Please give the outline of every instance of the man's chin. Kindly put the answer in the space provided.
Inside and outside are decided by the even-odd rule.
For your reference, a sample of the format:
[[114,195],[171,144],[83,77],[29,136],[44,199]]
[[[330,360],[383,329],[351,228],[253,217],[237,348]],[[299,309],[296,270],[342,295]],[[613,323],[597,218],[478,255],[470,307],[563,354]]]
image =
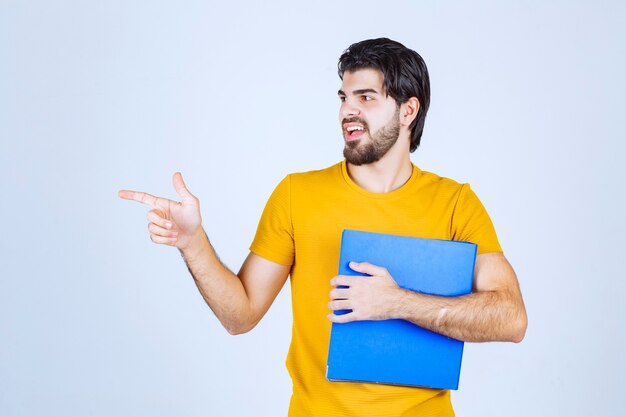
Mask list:
[[378,161],[382,157],[378,155],[370,149],[361,149],[361,153],[355,149],[357,147],[349,147],[347,143],[344,149],[343,155],[347,162],[350,164],[358,166],[370,164]]

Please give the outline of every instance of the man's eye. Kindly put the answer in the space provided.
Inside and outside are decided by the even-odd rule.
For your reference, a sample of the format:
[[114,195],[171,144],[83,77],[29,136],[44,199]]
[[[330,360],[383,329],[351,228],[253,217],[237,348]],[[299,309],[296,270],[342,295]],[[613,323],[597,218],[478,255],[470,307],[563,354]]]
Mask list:
[[362,100],[365,101],[370,101],[374,99],[370,96],[362,96]]
[[346,101],[346,97],[344,96],[339,96],[339,98],[341,102],[345,102]]

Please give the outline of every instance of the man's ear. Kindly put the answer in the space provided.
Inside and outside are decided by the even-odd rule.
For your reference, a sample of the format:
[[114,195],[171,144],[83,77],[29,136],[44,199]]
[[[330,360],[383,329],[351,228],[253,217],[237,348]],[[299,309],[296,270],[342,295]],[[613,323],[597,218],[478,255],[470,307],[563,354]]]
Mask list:
[[416,118],[420,108],[419,100],[415,97],[410,97],[406,102],[401,105],[400,112],[400,124],[408,129],[415,118]]

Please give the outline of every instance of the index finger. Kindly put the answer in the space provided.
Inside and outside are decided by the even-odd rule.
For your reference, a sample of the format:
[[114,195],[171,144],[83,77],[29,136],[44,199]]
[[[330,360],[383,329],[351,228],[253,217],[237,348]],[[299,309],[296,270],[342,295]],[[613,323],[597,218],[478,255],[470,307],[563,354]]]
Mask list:
[[137,201],[142,203],[147,204],[155,208],[160,207],[159,200],[165,200],[144,192],[133,191],[131,190],[121,190],[118,192],[118,196],[123,199]]
[[354,282],[354,276],[340,275],[336,275],[338,276],[333,277],[330,282],[331,286],[335,286],[337,287],[341,286],[346,287],[350,287]]

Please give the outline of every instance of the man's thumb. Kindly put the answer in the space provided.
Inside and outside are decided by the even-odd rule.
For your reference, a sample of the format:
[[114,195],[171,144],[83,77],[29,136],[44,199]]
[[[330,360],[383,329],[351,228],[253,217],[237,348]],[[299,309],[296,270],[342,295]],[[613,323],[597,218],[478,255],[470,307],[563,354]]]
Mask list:
[[173,177],[173,184],[176,191],[179,195],[181,197],[184,199],[189,198],[196,198],[190,192],[187,188],[182,177],[182,175],[180,172],[176,172]]

